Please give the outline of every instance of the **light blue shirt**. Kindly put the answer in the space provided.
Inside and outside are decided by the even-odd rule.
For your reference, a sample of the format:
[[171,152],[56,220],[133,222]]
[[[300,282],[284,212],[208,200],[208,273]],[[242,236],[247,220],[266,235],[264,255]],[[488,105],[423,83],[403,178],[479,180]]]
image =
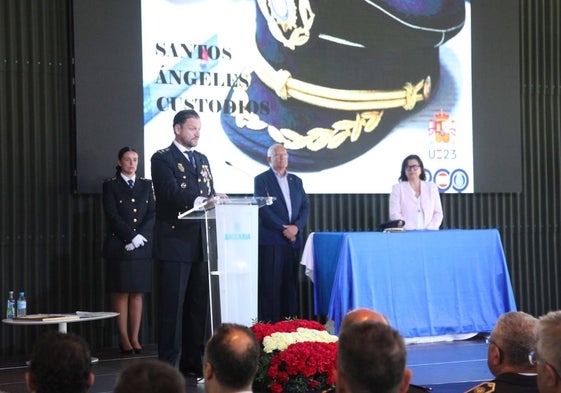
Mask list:
[[288,181],[288,172],[286,172],[284,176],[280,175],[280,173],[279,173],[273,169],[273,173],[274,172],[279,185],[286,203],[287,210],[288,210],[289,221],[290,223],[292,218],[291,216],[292,210],[291,206],[290,193]]

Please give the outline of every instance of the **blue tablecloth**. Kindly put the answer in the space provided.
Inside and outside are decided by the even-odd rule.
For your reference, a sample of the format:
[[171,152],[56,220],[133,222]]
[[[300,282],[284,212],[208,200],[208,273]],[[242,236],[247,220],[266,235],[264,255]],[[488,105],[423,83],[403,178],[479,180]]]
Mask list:
[[491,331],[498,317],[504,312],[517,310],[499,233],[496,229],[475,230],[412,231],[400,233],[365,232],[347,232],[343,233],[319,232],[313,234],[315,312],[334,320],[336,333],[342,319],[347,311],[360,307],[370,308],[386,315],[392,325],[405,337],[419,337]]

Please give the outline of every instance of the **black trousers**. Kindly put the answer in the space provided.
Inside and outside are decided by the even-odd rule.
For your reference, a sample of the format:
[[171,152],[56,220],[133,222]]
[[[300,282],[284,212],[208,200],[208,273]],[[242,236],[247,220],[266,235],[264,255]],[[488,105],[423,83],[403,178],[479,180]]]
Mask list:
[[186,375],[190,373],[202,375],[202,358],[207,338],[208,302],[208,268],[206,262],[182,262],[158,260],[159,269],[158,356],[160,360],[166,361]]
[[299,265],[299,258],[300,250],[292,248],[290,245],[259,245],[259,252],[258,279],[258,320],[264,322],[277,322],[288,317],[294,317],[298,316],[298,289],[297,289]]

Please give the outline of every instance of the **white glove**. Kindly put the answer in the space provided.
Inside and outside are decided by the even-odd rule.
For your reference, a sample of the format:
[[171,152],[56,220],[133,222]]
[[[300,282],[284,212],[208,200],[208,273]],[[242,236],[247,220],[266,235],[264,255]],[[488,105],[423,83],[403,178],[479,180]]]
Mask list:
[[200,196],[196,198],[194,202],[194,206],[197,210],[202,211],[204,210],[205,203],[207,202],[207,198]]
[[132,243],[136,249],[137,248],[143,246],[147,241],[147,239],[140,234],[138,234],[132,239]]
[[131,251],[135,249],[135,247],[132,243],[128,243],[127,245],[126,243],[125,250],[127,251]]

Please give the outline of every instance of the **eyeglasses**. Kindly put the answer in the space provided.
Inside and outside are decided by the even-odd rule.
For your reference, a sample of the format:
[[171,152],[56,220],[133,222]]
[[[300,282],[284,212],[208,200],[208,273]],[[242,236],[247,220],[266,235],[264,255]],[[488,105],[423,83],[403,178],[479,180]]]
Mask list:
[[421,167],[418,165],[409,165],[411,166],[407,166],[404,168],[408,171],[412,171],[416,170]]
[[539,360],[537,356],[537,354],[535,350],[533,350],[529,353],[528,357],[529,363],[532,365],[537,366]]
[[498,344],[493,340],[492,340],[490,336],[489,336],[485,338],[485,343],[489,345],[494,345],[502,354],[502,350]]
[[529,354],[528,357],[529,363],[534,366],[536,366],[541,362],[545,364],[550,366],[555,372],[560,379],[561,379],[561,375],[560,375],[555,367],[548,362],[543,359],[539,358],[539,357],[536,350],[532,350]]

